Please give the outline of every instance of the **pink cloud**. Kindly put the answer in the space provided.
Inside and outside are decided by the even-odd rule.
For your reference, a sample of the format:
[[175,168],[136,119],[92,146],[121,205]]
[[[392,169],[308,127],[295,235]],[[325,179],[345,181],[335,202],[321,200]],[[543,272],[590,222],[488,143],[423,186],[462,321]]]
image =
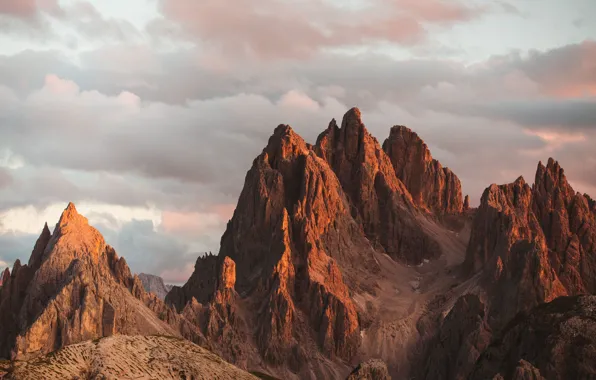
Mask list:
[[190,262],[185,265],[183,269],[170,269],[162,271],[159,275],[163,279],[166,284],[182,284],[186,282],[194,271],[194,262]]
[[579,44],[569,45],[545,52],[531,52],[530,59],[523,66],[528,76],[538,83],[545,94],[560,98],[569,98],[590,97],[596,95],[596,41],[587,40]]
[[168,233],[184,235],[197,235],[207,233],[214,231],[220,232],[221,227],[232,217],[235,206],[231,204],[218,204],[210,206],[205,212],[186,212],[162,211],[162,217],[161,228]]
[[0,13],[22,19],[31,20],[36,19],[40,12],[43,11],[53,13],[58,12],[60,8],[58,4],[57,0],[0,0]]
[[426,33],[423,23],[440,23],[462,21],[472,18],[479,11],[452,1],[431,0],[423,2],[411,0],[394,0],[390,3],[374,2],[366,9],[354,10],[318,0],[307,0],[299,2],[290,2],[278,0],[241,1],[221,0],[161,0],[161,11],[167,18],[180,25],[187,35],[197,39],[203,46],[218,50],[227,55],[241,55],[264,59],[279,58],[304,58],[322,48],[359,45],[375,41],[402,44],[412,44],[422,41]]

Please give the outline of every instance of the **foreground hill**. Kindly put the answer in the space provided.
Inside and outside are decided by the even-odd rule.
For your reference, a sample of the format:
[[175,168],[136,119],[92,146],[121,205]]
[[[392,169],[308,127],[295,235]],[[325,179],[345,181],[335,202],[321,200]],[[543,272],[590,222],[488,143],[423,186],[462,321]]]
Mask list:
[[208,351],[188,341],[179,338],[158,336],[126,336],[120,335],[72,345],[46,356],[24,362],[16,362],[9,370],[6,379],[35,379],[39,380],[62,379],[148,379],[245,380],[258,379],[252,375],[230,364]]

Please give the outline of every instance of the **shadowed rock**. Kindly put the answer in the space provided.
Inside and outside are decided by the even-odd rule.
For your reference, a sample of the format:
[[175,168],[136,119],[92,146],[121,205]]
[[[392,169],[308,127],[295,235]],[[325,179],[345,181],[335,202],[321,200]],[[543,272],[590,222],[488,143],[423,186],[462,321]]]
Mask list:
[[391,380],[391,377],[388,372],[386,364],[381,360],[376,359],[372,359],[360,364],[359,364],[347,378],[346,380]]
[[521,314],[511,321],[480,357],[469,379],[590,379],[596,377],[596,296],[577,296],[575,297],[561,297],[547,304],[540,305],[527,314]]

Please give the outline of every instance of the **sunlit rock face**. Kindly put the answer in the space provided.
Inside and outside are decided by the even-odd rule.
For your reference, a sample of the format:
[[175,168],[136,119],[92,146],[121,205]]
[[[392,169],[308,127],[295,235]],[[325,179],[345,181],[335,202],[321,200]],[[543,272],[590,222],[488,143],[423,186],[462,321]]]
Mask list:
[[391,130],[389,136],[383,144],[383,148],[390,160],[397,176],[404,184],[410,193],[415,204],[437,214],[458,214],[465,210],[460,180],[450,169],[442,166],[440,162],[432,158],[430,151],[425,143],[415,132],[404,126],[394,126]]
[[176,329],[163,322],[140,301],[147,295],[137,290],[138,298],[133,295],[135,282],[124,259],[118,257],[113,249],[107,245],[99,232],[88,224],[87,219],[77,213],[75,206],[71,203],[64,211],[52,235],[46,225],[35,245],[28,264],[23,265],[17,260],[10,275],[6,272],[0,296],[0,318],[2,328],[0,332],[0,356],[7,358],[24,358],[53,351],[70,344],[114,334],[157,334],[178,335]]

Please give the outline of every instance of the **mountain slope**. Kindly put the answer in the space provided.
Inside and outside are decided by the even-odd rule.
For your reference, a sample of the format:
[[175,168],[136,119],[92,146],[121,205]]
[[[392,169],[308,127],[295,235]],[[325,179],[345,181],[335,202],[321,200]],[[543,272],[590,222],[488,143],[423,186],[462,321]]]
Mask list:
[[[538,305],[556,300],[565,295],[594,294],[596,251],[595,247],[596,227],[596,215],[593,201],[587,196],[575,192],[567,182],[562,168],[551,158],[546,165],[538,164],[534,186],[529,186],[521,176],[514,183],[498,186],[494,184],[485,190],[474,220],[464,266],[464,270],[470,279],[460,287],[464,294],[468,288],[482,300],[478,313],[482,322],[475,327],[471,326],[464,310],[453,308],[447,317],[439,322],[434,339],[429,341],[429,347],[441,336],[441,341],[452,340],[474,341],[480,334],[484,337],[481,345],[486,346],[486,337],[497,339],[513,318],[521,312],[527,313]],[[466,359],[457,362],[453,371],[465,378],[482,352],[478,349],[471,350],[454,345],[442,352],[437,352],[432,360],[427,357],[425,367],[426,379],[449,378],[445,367],[436,364],[458,355]],[[527,363],[522,363],[519,371],[534,373]]]
[[[247,174],[237,207],[222,237],[219,255],[202,257],[197,260],[194,272],[184,286],[173,288],[165,300],[189,320],[194,317],[214,352],[241,366],[289,378],[344,378],[357,363],[372,357],[384,359],[394,374],[407,375],[409,352],[419,338],[414,324],[434,295],[453,285],[456,280],[449,272],[464,260],[466,234],[449,231],[413,202],[407,189],[397,177],[389,159],[378,143],[365,129],[357,109],[351,109],[344,117],[341,129],[332,122],[328,130],[320,135],[316,146],[309,145],[287,125],[278,126]],[[416,266],[403,265],[409,262],[420,264]]]
[[577,296],[575,297],[561,297],[549,303],[538,306],[529,313],[522,313],[513,319],[480,357],[469,379],[471,380],[492,378],[497,379],[587,379],[596,377],[596,296]]
[[157,334],[178,335],[177,330],[164,322],[141,301],[145,293],[139,292],[137,280],[132,277],[124,259],[118,257],[113,249],[107,245],[98,231],[88,225],[86,218],[78,214],[73,204],[69,204],[62,215],[53,233],[45,226],[35,246],[28,264],[23,266],[17,261],[0,294],[0,356],[8,358],[24,358],[53,351],[70,344],[114,334]]
[[183,339],[161,336],[129,336],[120,335],[72,345],[46,356],[24,362],[20,361],[14,364],[6,378],[11,379],[63,379],[86,378],[135,379],[145,378],[160,379],[200,379],[209,380],[213,379],[246,380],[257,379],[256,377],[228,363],[206,350]]

